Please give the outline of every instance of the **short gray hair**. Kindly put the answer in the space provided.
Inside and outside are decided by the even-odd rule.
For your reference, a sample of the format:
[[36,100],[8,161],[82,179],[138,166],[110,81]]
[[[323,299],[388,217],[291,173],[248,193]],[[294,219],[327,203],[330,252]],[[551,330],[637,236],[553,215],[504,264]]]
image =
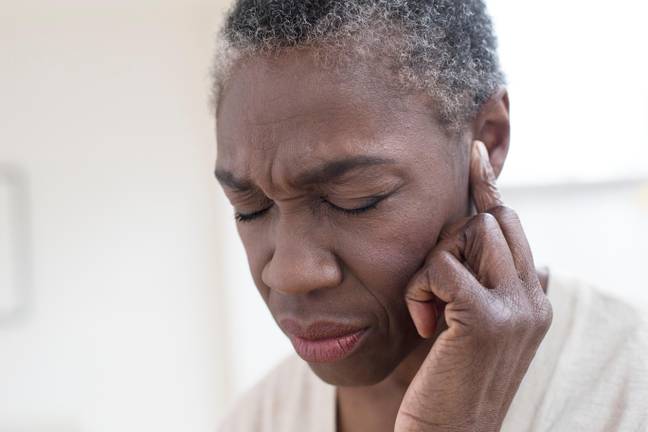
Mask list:
[[481,106],[506,80],[500,68],[497,52],[497,41],[483,0],[236,0],[225,17],[225,22],[218,35],[218,46],[212,72],[213,79],[211,99],[213,110],[218,111],[219,96],[237,59],[258,55],[277,56],[291,49],[316,48],[321,64],[330,63],[333,56],[337,65],[345,56],[356,64],[373,60],[387,61],[392,76],[387,83],[404,91],[418,91],[429,95],[436,106],[439,119],[454,129],[464,124],[476,114]]

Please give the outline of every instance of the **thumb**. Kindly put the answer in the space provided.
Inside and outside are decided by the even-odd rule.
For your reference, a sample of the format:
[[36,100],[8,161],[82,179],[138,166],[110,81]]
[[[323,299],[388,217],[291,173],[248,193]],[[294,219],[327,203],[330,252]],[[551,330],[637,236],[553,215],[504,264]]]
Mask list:
[[482,213],[503,204],[501,196],[496,183],[496,176],[493,168],[490,162],[488,151],[484,143],[478,140],[474,140],[471,151],[470,172],[470,182],[472,198],[478,213]]

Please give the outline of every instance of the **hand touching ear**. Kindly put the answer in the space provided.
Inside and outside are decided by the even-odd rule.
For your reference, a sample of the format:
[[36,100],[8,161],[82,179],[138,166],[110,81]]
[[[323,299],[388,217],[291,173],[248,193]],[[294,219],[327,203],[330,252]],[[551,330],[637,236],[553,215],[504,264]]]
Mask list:
[[439,335],[404,396],[396,419],[395,432],[424,431],[499,431],[514,395],[552,321],[552,307],[540,284],[529,245],[516,213],[503,205],[487,150],[482,142],[475,140],[471,153],[470,176],[471,194],[478,214],[444,228],[440,241],[427,257],[424,265],[413,277],[407,288],[406,301],[417,330],[422,337],[430,337],[438,331],[439,314],[443,313],[447,327]]

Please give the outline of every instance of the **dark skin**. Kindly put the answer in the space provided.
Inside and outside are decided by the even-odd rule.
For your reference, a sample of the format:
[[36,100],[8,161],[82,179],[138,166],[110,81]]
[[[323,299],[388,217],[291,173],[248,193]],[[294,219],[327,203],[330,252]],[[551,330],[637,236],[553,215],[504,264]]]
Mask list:
[[513,211],[503,206],[494,182],[502,168],[509,146],[508,95],[502,88],[484,107],[460,137],[447,134],[424,95],[399,96],[358,70],[323,70],[313,63],[307,52],[298,52],[272,60],[260,57],[241,61],[222,93],[217,119],[218,156],[216,174],[237,214],[245,215],[236,223],[256,286],[276,322],[288,317],[305,322],[325,319],[370,326],[369,334],[351,355],[338,361],[308,364],[321,379],[337,386],[337,431],[393,431],[498,430],[520,382],[551,321],[551,309],[545,295],[546,277],[536,272],[525,236]]

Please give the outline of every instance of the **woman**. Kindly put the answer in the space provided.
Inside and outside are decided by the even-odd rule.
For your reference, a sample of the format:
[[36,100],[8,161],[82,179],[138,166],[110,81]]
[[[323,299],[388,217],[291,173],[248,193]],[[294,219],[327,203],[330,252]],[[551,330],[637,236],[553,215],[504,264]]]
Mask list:
[[401,431],[648,430],[648,390],[646,326],[638,310],[577,283],[537,269],[516,212],[504,206],[494,183],[503,166],[509,146],[509,101],[497,60],[495,36],[481,0],[331,0],[327,1],[239,0],[230,11],[223,29],[215,73],[214,95],[218,148],[216,175],[233,207],[255,284],[281,330],[289,337],[297,353],[279,365],[232,407],[221,428],[225,431]]

